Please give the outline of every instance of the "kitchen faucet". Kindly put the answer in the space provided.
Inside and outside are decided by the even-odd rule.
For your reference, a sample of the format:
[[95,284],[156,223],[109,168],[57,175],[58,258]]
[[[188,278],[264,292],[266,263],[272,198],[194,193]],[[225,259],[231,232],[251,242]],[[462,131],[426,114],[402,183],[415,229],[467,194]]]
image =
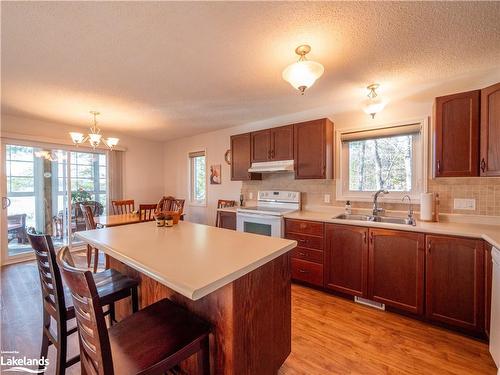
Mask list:
[[379,194],[384,194],[384,195],[389,193],[388,191],[384,189],[379,189],[374,195],[373,205],[373,209],[372,213],[374,217],[379,216],[379,214],[384,212],[385,210],[381,208],[378,207],[378,198]]
[[406,220],[405,218],[405,223],[411,225],[415,226],[416,224],[416,222],[413,216],[414,214],[413,206],[409,195],[405,195],[402,199],[403,203],[407,198],[409,205],[408,210],[408,214]]

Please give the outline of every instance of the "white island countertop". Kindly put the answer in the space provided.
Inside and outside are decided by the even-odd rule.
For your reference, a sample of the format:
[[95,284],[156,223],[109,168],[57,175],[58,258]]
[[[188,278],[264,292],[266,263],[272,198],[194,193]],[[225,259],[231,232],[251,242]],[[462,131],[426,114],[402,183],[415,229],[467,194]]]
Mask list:
[[78,232],[76,236],[114,258],[137,270],[186,297],[195,300],[203,297],[293,249],[297,245],[296,241],[238,232],[204,225],[181,221],[173,227],[156,227],[156,222],[150,222]]

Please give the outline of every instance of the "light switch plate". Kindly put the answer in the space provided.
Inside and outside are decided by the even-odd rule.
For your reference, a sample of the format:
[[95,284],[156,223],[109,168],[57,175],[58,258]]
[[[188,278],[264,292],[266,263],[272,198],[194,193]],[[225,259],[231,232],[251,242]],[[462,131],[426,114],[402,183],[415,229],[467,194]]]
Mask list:
[[331,199],[330,194],[324,194],[324,203],[330,203],[331,201]]
[[465,210],[475,210],[476,208],[476,200],[474,199],[454,199],[454,209]]

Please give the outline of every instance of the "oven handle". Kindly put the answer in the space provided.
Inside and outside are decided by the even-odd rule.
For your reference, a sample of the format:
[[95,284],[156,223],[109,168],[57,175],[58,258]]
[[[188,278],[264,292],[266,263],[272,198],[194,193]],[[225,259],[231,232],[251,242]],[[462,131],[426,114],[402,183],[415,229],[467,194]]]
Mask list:
[[246,218],[253,218],[270,219],[281,218],[281,216],[273,215],[265,215],[249,213],[239,213],[238,211],[237,216],[237,217]]

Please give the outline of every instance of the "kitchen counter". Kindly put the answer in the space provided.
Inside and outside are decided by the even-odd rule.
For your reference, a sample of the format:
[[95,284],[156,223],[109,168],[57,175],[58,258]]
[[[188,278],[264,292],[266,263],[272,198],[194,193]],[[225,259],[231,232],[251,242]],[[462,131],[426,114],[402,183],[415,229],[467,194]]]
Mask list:
[[[188,222],[181,222],[173,227],[156,227],[155,221],[80,232],[76,236],[107,254],[111,268],[136,279],[139,283],[139,307],[143,308],[163,298],[168,298],[211,324],[213,337],[210,343],[211,374],[275,374],[291,352],[291,268],[289,251],[296,246],[296,241],[244,233]],[[131,314],[130,301],[119,301],[114,304],[118,321]],[[183,373],[196,373],[189,361],[182,364]]]
[[116,259],[136,269],[177,292],[193,300],[199,299],[289,251],[297,245],[295,241],[243,233],[182,221],[173,227],[156,227],[156,222],[147,222],[131,225],[77,232],[76,237],[93,246]]
[[321,211],[305,210],[292,213],[285,215],[285,218],[301,220],[320,221],[320,222],[340,224],[361,226],[382,228],[417,232],[477,238],[483,239],[496,248],[500,248],[500,222],[498,225],[488,224],[476,224],[468,222],[454,222],[450,221],[434,222],[426,222],[418,220],[416,226],[397,224],[361,221],[355,220],[334,219],[335,216],[344,213],[343,208],[334,208],[328,211]]

